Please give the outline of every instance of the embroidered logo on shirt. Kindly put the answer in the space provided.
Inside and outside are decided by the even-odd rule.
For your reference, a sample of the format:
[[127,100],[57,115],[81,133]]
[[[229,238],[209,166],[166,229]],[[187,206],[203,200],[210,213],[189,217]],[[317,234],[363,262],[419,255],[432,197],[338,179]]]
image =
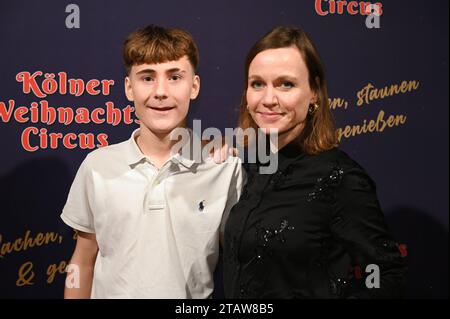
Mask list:
[[198,210],[201,212],[204,210],[205,206],[204,204],[205,202],[203,199],[198,205]]

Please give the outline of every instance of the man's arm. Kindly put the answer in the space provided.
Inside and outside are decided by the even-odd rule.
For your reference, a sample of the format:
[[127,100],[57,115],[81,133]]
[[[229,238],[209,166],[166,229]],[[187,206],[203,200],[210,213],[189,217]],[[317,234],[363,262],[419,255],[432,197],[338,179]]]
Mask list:
[[90,298],[93,278],[94,268],[95,263],[98,251],[98,246],[95,234],[92,234],[78,231],[77,241],[74,253],[70,262],[70,264],[79,269],[79,288],[70,288],[65,285],[64,296],[65,299],[86,299]]

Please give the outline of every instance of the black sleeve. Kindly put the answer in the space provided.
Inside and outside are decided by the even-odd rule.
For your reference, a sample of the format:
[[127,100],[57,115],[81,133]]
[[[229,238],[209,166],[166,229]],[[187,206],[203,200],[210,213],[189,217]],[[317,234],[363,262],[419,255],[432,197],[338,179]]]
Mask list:
[[[352,262],[352,266],[360,269],[361,277],[356,276],[352,282],[359,282],[353,285],[350,294],[350,298],[397,298],[402,297],[406,278],[405,247],[395,242],[390,235],[384,216],[377,198],[375,184],[361,167],[353,166],[344,171],[340,185],[336,189],[336,198],[331,228],[333,235],[345,248],[349,254]],[[379,267],[379,288],[368,288],[365,280],[374,283],[374,271],[369,269],[366,273],[367,265],[375,265]]]

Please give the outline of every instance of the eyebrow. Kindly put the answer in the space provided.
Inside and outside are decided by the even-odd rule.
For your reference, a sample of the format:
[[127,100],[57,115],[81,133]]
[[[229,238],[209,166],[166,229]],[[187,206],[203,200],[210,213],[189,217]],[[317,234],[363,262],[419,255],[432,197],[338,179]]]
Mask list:
[[[157,73],[156,70],[148,68],[149,69],[144,69],[137,72],[136,71],[136,75],[145,74],[153,74]],[[186,71],[179,68],[172,68],[167,70],[166,69],[165,73],[168,74],[179,72],[180,73],[186,73]]]
[[[285,74],[287,75],[282,75],[277,77],[275,80],[275,81],[284,80],[288,80],[292,81],[297,80],[297,77],[292,75],[289,75]],[[258,75],[252,75],[250,76],[249,76],[248,80],[256,80],[254,79],[260,80],[264,78]]]

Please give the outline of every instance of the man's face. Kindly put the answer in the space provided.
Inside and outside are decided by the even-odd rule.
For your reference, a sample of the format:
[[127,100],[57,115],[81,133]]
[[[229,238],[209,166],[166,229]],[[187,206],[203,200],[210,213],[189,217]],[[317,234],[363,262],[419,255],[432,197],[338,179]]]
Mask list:
[[132,66],[130,73],[125,80],[125,92],[128,100],[134,102],[137,117],[141,122],[141,128],[147,129],[156,134],[169,134],[174,128],[184,126],[189,107],[190,100],[196,98],[199,92],[200,86],[200,80],[199,76],[195,75],[193,68],[186,55],[178,60],[155,64],[144,64]]

